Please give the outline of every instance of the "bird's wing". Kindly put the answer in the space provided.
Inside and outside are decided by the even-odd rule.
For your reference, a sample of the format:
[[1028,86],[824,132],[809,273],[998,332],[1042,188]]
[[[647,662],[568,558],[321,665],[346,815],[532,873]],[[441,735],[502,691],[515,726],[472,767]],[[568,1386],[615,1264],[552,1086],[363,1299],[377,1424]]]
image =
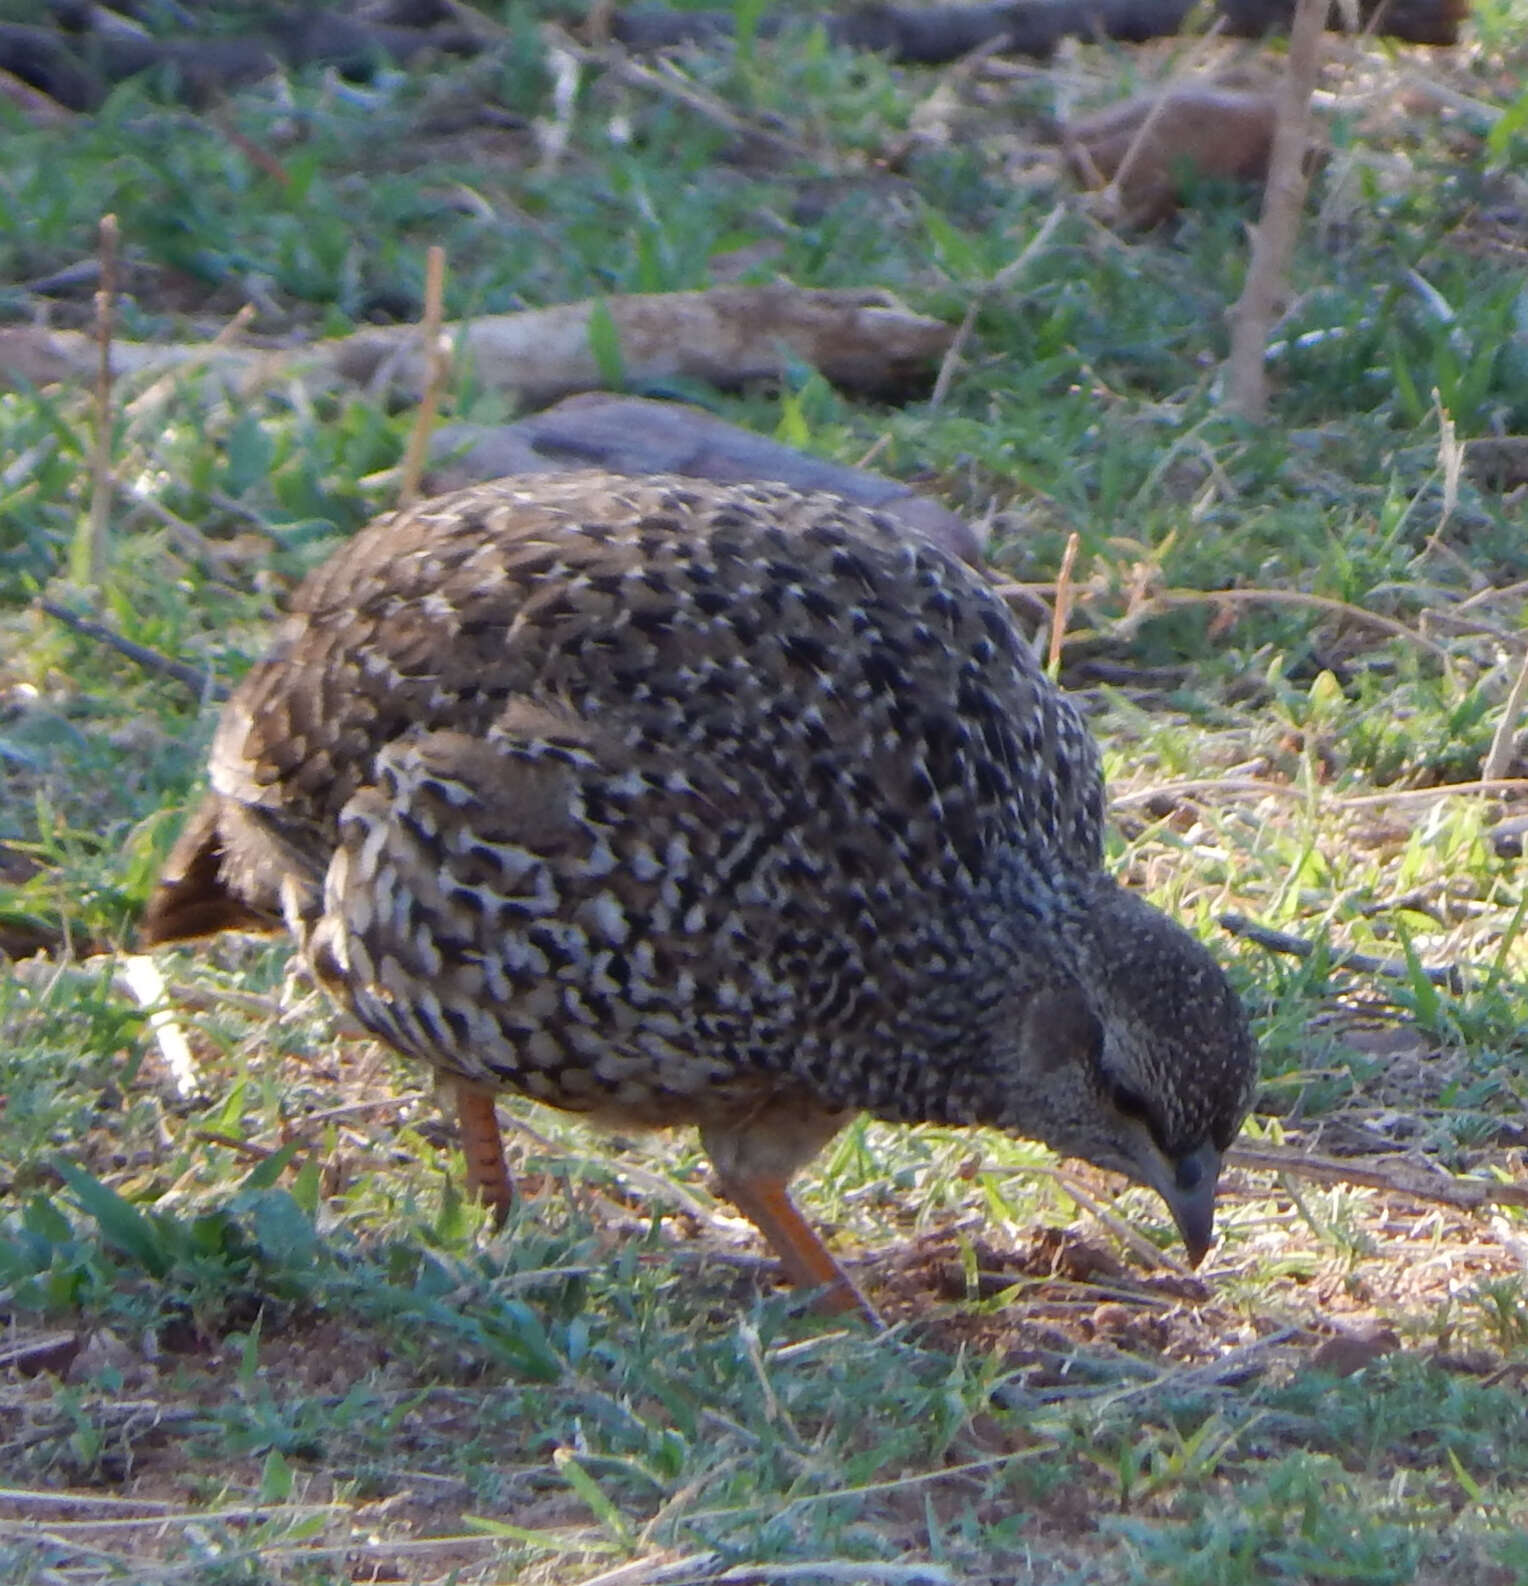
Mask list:
[[594,726],[643,773],[687,776],[714,801],[735,803],[752,846],[792,831],[793,863],[911,879],[915,896],[933,884],[968,890],[996,850],[1020,844],[1033,851],[1037,874],[1097,867],[1102,793],[1096,754],[1074,707],[1045,680],[998,598],[969,570],[874,513],[767,485],[721,488],[688,481],[571,477],[497,482],[379,520],[307,580],[271,652],[247,677],[226,710],[212,750],[212,783],[302,875],[319,876],[335,846],[341,809],[376,780],[379,760],[394,744],[440,732],[485,739],[516,700]]
[[619,746],[576,716],[515,700],[487,736],[444,730],[402,737],[378,758],[375,782],[355,792],[343,811],[309,955],[319,976],[377,1033],[403,1050],[481,1081],[506,1083],[564,1106],[617,1110],[629,1121],[670,1122],[673,1098],[713,1092],[746,1061],[740,1051],[718,1059],[728,1040],[764,1042],[769,999],[789,1001],[790,988],[771,983],[747,934],[765,917],[730,890],[719,846],[737,821],[688,779],[642,772]]

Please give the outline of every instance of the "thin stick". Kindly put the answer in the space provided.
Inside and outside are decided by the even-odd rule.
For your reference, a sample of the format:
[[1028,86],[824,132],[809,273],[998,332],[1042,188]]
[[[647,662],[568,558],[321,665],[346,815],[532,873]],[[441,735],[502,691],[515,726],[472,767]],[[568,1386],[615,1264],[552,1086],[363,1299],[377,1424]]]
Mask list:
[[36,603],[38,609],[81,635],[111,648],[147,671],[172,678],[184,684],[200,698],[215,701],[226,699],[229,690],[196,668],[129,640],[103,624],[77,614],[51,600],[39,599]]
[[1528,655],[1526,655],[1511,687],[1481,771],[1481,780],[1490,781],[1504,778],[1513,758],[1517,725],[1528,688]]
[[1061,653],[1072,604],[1073,590],[1072,573],[1080,541],[1078,532],[1072,531],[1068,536],[1058,572],[1046,670],[1053,680],[1059,673]]
[[275,1154],[275,1150],[242,1140],[219,1131],[204,1129],[197,1129],[192,1131],[195,1138],[203,1142],[220,1146],[248,1159],[257,1162],[267,1161]]
[[985,299],[987,289],[985,284],[971,299],[941,364],[928,404],[929,412],[936,411],[946,398],[981,306]]
[[1109,797],[1111,806],[1124,807],[1164,800],[1195,798],[1205,794],[1214,794],[1225,800],[1242,797],[1260,799],[1271,797],[1304,803],[1310,800],[1310,791],[1305,788],[1253,778],[1210,777],[1179,780],[1126,790],[1111,790]]
[[1469,1211],[1493,1205],[1528,1205],[1528,1186],[1471,1179],[1460,1179],[1444,1174],[1411,1177],[1352,1165],[1340,1159],[1321,1157],[1270,1147],[1232,1145],[1224,1155],[1227,1165],[1261,1171],[1272,1171],[1319,1182],[1343,1183],[1397,1193]]
[[1456,797],[1495,797],[1505,799],[1528,796],[1528,778],[1503,778],[1492,780],[1477,780],[1419,788],[1402,788],[1361,795],[1334,795],[1321,788],[1312,789],[1255,779],[1228,779],[1207,778],[1181,780],[1110,794],[1110,803],[1116,806],[1128,806],[1166,798],[1191,797],[1213,793],[1228,799],[1238,797],[1270,797],[1309,803],[1314,795],[1326,808],[1341,810],[1384,809],[1394,806],[1437,804]]
[[[1446,672],[1450,663],[1447,651],[1418,631],[1402,623],[1353,604],[1296,590],[1242,588],[1205,591],[1171,590],[1143,599],[1118,620],[1113,631],[1116,636],[1129,638],[1143,622],[1172,608],[1202,604],[1290,604],[1326,611],[1406,639],[1435,655]],[[992,592],[1006,599],[1053,595],[1058,587],[1054,582],[1009,582],[994,583]],[[1515,643],[1519,636],[1472,626],[1463,631],[1486,631]]]
[[1150,597],[1134,608],[1116,624],[1115,632],[1122,637],[1131,634],[1148,618],[1179,607],[1200,604],[1220,604],[1264,603],[1300,605],[1328,612],[1405,639],[1434,655],[1447,672],[1450,658],[1443,648],[1415,630],[1396,620],[1345,602],[1296,590],[1258,589],[1232,589],[1215,591],[1172,591]]
[[981,307],[988,297],[1012,284],[1023,272],[1038,252],[1045,246],[1067,210],[1065,204],[1057,203],[1019,254],[977,289],[943,359],[928,405],[930,411],[936,410],[945,400]]
[[[1198,73],[1200,65],[1212,42],[1224,31],[1228,19],[1222,14],[1195,42],[1166,87],[1157,90],[1157,95],[1133,136],[1114,174],[1100,195],[1104,218],[1122,213],[1122,189],[1140,156],[1148,137],[1169,105],[1175,87]],[[1093,164],[1089,154],[1086,162]],[[1092,174],[1098,176],[1096,166]]]
[[660,57],[661,72],[650,70],[622,55],[608,50],[603,56],[596,54],[590,57],[613,71],[617,77],[633,86],[640,86],[672,99],[703,118],[743,139],[771,151],[775,157],[787,160],[802,160],[810,157],[810,152],[804,144],[735,115],[719,100],[702,90],[683,74],[676,64]]
[[172,1077],[178,1095],[185,1101],[200,1095],[203,1089],[200,1071],[183,1032],[167,1006],[167,991],[162,977],[152,958],[142,954],[127,954],[120,961],[120,976],[133,997],[146,1012],[149,1026]]
[[[1316,944],[1302,937],[1260,925],[1238,914],[1229,913],[1218,916],[1218,922],[1224,929],[1272,951],[1307,960],[1316,953]],[[1382,958],[1350,950],[1339,950],[1330,952],[1329,967],[1404,981],[1411,979],[1411,967],[1403,960]],[[1465,978],[1457,966],[1420,966],[1427,980],[1461,994],[1465,988]]]
[[1297,0],[1279,95],[1277,118],[1260,219],[1252,234],[1251,253],[1242,295],[1231,311],[1231,350],[1225,366],[1225,407],[1254,423],[1263,422],[1267,408],[1265,353],[1270,329],[1287,292],[1288,276],[1308,185],[1304,165],[1309,136],[1311,99],[1320,62],[1320,43],[1331,0]]
[[442,334],[445,252],[440,245],[432,245],[428,250],[422,330],[425,339],[426,365],[425,385],[404,457],[398,505],[405,508],[418,498],[421,476],[427,454],[429,438],[433,429],[448,362],[447,347]]
[[1353,809],[1404,803],[1435,803],[1455,796],[1483,794],[1507,795],[1528,793],[1528,778],[1502,778],[1441,785],[1436,787],[1403,789],[1372,794],[1343,796],[1332,801],[1338,807]]
[[105,576],[107,531],[112,499],[111,455],[113,434],[111,353],[117,285],[118,225],[115,214],[103,214],[99,226],[100,284],[95,296],[95,328],[98,358],[94,398],[94,431],[91,458],[92,492],[84,543],[76,542],[74,581],[98,592]]
[[223,576],[231,570],[228,552],[209,539],[199,530],[166,507],[153,495],[128,481],[122,487],[137,511],[129,516],[129,523],[139,510],[166,526],[172,540],[181,552]]
[[585,47],[561,30],[549,27],[544,31],[557,51],[565,51],[576,61],[608,71],[617,80],[673,100],[704,120],[741,139],[752,140],[778,158],[788,161],[809,158],[809,149],[794,140],[737,116],[720,100],[681,75],[677,67],[664,60],[664,73],[641,66],[616,45],[594,50]]
[[[1242,797],[1275,798],[1308,803],[1312,797],[1311,789],[1253,778],[1214,777],[1179,780],[1110,793],[1110,803],[1117,808],[1165,799],[1192,798],[1213,793],[1223,800]],[[1404,788],[1363,795],[1334,795],[1318,788],[1316,795],[1327,808],[1352,810],[1418,803],[1429,804],[1460,796],[1491,795],[1503,796],[1528,794],[1528,778],[1503,778],[1489,781],[1480,780],[1421,788]]]
[[161,376],[129,402],[126,409],[129,419],[140,418],[149,410],[161,404],[174,390],[178,382],[212,359],[216,351],[231,344],[253,319],[256,312],[254,303],[246,302],[206,345],[191,352],[169,372]]
[[1093,1216],[1148,1265],[1154,1267],[1165,1267],[1187,1276],[1191,1270],[1172,1252],[1159,1248],[1139,1232],[1119,1214],[1100,1203],[1064,1168],[1036,1168],[1027,1170],[1050,1178],[1080,1208]]

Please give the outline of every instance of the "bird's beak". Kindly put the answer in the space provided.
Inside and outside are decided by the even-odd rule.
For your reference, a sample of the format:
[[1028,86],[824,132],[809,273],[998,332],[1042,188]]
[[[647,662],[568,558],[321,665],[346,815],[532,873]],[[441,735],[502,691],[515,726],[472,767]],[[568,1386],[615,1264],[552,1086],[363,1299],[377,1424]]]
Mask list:
[[1213,1240],[1213,1222],[1221,1155],[1207,1140],[1197,1149],[1174,1162],[1162,1162],[1166,1171],[1156,1185],[1171,1213],[1184,1241],[1191,1266],[1198,1267]]

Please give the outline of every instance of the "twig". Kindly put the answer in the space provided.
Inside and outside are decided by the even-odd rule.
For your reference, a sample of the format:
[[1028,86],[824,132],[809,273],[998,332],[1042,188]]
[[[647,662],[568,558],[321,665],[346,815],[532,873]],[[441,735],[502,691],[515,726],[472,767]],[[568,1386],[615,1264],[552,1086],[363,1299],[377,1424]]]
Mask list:
[[1120,807],[1151,803],[1164,799],[1190,798],[1213,793],[1225,799],[1241,797],[1259,798],[1281,798],[1292,801],[1307,802],[1311,796],[1308,789],[1285,783],[1270,782],[1254,778],[1223,778],[1209,777],[1173,781],[1140,788],[1109,792],[1111,806]]
[[1187,1276],[1190,1270],[1174,1253],[1158,1247],[1140,1233],[1123,1217],[1095,1199],[1065,1167],[1036,1166],[1025,1169],[1027,1173],[1050,1178],[1079,1208],[1089,1213],[1151,1268],[1166,1268]]
[[1471,1179],[1460,1179],[1441,1173],[1436,1176],[1413,1175],[1357,1166],[1340,1159],[1316,1156],[1267,1146],[1254,1147],[1234,1145],[1225,1153],[1226,1164],[1258,1171],[1271,1171],[1318,1182],[1341,1183],[1399,1193],[1471,1212],[1492,1205],[1528,1206],[1528,1186]]
[[1000,291],[1011,285],[1026,269],[1037,252],[1044,247],[1061,220],[1068,212],[1068,205],[1058,202],[1047,215],[1033,236],[1017,256],[993,275],[987,287],[987,291]]
[[1251,253],[1242,295],[1231,311],[1231,346],[1225,369],[1225,407],[1254,423],[1263,421],[1267,407],[1265,352],[1269,331],[1287,291],[1288,275],[1308,186],[1304,164],[1309,135],[1312,96],[1320,60],[1320,43],[1331,0],[1297,0],[1280,89],[1276,123],[1260,219],[1252,234]]
[[[1290,1324],[1266,1336],[1232,1348],[1222,1355],[1196,1364],[1172,1364],[1146,1381],[1107,1389],[1095,1397],[1094,1402],[1116,1406],[1126,1400],[1166,1391],[1179,1395],[1246,1381],[1262,1374],[1273,1363],[1271,1358],[1280,1347],[1303,1332],[1300,1327]],[[1256,1416],[1241,1424],[1241,1432],[1256,1423]]]
[[[1312,796],[1310,789],[1252,778],[1210,778],[1178,780],[1109,794],[1111,804],[1118,807],[1213,793],[1227,799],[1236,797],[1277,798],[1308,803]],[[1474,781],[1423,788],[1405,788],[1364,795],[1330,795],[1322,791],[1320,796],[1326,807],[1351,810],[1411,803],[1431,803],[1458,796],[1528,794],[1528,778],[1505,778],[1491,781]]]
[[584,1579],[577,1586],[670,1586],[684,1586],[693,1581],[710,1581],[721,1558],[720,1554],[708,1552],[678,1556],[663,1554],[628,1562]]
[[187,375],[212,359],[216,351],[230,345],[252,320],[256,311],[254,304],[246,301],[209,342],[196,349],[187,349],[187,356],[169,371],[156,379],[128,404],[126,409],[129,419],[138,420],[149,410],[161,404]]
[[152,958],[142,954],[126,954],[120,960],[119,973],[130,994],[146,1012],[149,1026],[169,1070],[178,1095],[185,1101],[201,1095],[203,1089],[200,1071],[183,1032],[167,1005],[167,992],[162,976]]
[[352,1102],[306,1114],[299,1120],[304,1129],[311,1129],[316,1125],[338,1118],[404,1108],[418,1104],[425,1099],[424,1091],[410,1091],[401,1094],[358,1102]]
[[1257,603],[1298,605],[1328,612],[1407,640],[1434,655],[1447,673],[1450,659],[1444,648],[1403,623],[1349,603],[1296,590],[1258,589],[1232,589],[1215,591],[1173,591],[1149,597],[1131,610],[1116,624],[1115,633],[1128,637],[1148,618],[1176,608],[1201,604],[1236,604]]
[[849,1586],[952,1586],[956,1578],[946,1567],[932,1563],[897,1563],[857,1559],[822,1559],[786,1563],[778,1561],[735,1565],[707,1578],[718,1586],[778,1586],[782,1583],[801,1581],[813,1586],[820,1582],[842,1582]]
[[193,1137],[205,1143],[221,1146],[240,1156],[258,1163],[266,1161],[276,1154],[275,1150],[242,1140],[220,1131],[205,1129],[192,1130]]
[[447,347],[442,333],[445,254],[441,246],[433,245],[428,249],[422,328],[425,344],[426,369],[424,386],[404,456],[398,506],[406,507],[416,500],[448,362]]
[[1504,705],[1501,719],[1495,731],[1487,754],[1482,764],[1481,780],[1492,781],[1505,777],[1514,755],[1516,731],[1525,696],[1528,691],[1528,655],[1525,656]]
[[[62,1535],[74,1531],[114,1531],[155,1526],[188,1525],[269,1519],[277,1512],[283,1520],[328,1513],[348,1515],[356,1512],[339,1503],[317,1504],[282,1504],[279,1508],[246,1506],[206,1509],[182,1508],[163,1502],[146,1499],[67,1494],[54,1490],[31,1493],[17,1489],[0,1490],[0,1502],[70,1509],[128,1506],[152,1511],[146,1514],[110,1519],[91,1517],[73,1521],[53,1520],[45,1523]],[[10,1526],[25,1525],[6,1518],[0,1522]]]
[[[1135,133],[1112,177],[1098,196],[1103,220],[1119,216],[1123,211],[1122,191],[1151,133],[1171,102],[1174,86],[1197,74],[1201,62],[1212,43],[1225,29],[1228,19],[1221,14],[1194,43],[1167,85],[1159,89]],[[1085,153],[1087,164],[1092,166],[1091,154]],[[1099,175],[1095,165],[1091,175]]]
[[[1437,107],[1451,111],[1468,120],[1480,131],[1490,131],[1507,113],[1507,107],[1492,105],[1458,91],[1421,69],[1407,69],[1395,62],[1392,56],[1384,78],[1382,92],[1388,103],[1400,91],[1428,99]],[[1346,65],[1364,68],[1373,67],[1376,58],[1374,50],[1361,47],[1369,32],[1363,42],[1336,35],[1328,35],[1327,49],[1330,56]]]
[[977,316],[987,294],[987,288],[984,284],[972,297],[944,357],[928,402],[929,412],[935,411],[944,402],[972,331]]
[[777,157],[792,160],[808,158],[809,150],[794,140],[743,120],[720,102],[680,76],[676,68],[670,67],[665,75],[638,64],[613,46],[602,50],[588,50],[559,30],[547,29],[557,49],[566,51],[579,61],[603,68],[628,85],[644,89],[670,99],[734,136],[755,141],[766,147]]
[[928,405],[930,411],[936,410],[945,400],[981,307],[991,295],[1011,285],[1027,267],[1036,254],[1045,246],[1066,211],[1066,205],[1057,203],[1020,253],[976,290],[942,362]]
[[213,681],[208,674],[124,637],[100,622],[81,616],[46,598],[36,600],[38,609],[83,636],[105,645],[149,672],[169,677],[184,684],[200,698],[211,701],[227,699],[228,688]]
[[215,129],[257,168],[284,188],[290,187],[291,177],[279,160],[267,150],[236,128],[224,114],[213,114],[207,118]]
[[166,507],[153,495],[129,481],[123,487],[134,508],[151,516],[166,527],[171,538],[182,553],[225,577],[230,569],[230,556],[194,526]]
[[98,358],[94,398],[94,430],[91,457],[92,492],[83,545],[76,542],[74,581],[98,593],[105,576],[106,544],[113,485],[111,463],[113,433],[111,354],[117,284],[118,226],[115,214],[103,214],[99,227],[100,284],[95,296],[95,324]]
[[1351,809],[1382,806],[1398,803],[1429,803],[1460,795],[1528,794],[1528,778],[1503,778],[1441,785],[1436,787],[1403,789],[1373,794],[1344,796],[1333,801],[1339,807]]
[[[95,1508],[111,1509],[125,1507],[151,1511],[155,1515],[175,1512],[178,1506],[165,1501],[108,1494],[94,1494],[72,1493],[51,1489],[44,1491],[6,1487],[0,1489],[0,1504],[33,1505],[62,1509]],[[195,1511],[195,1518],[204,1518],[204,1511]]]
[[[1304,959],[1312,958],[1318,946],[1308,939],[1261,925],[1234,912],[1218,916],[1218,923],[1226,930],[1272,951]],[[1413,971],[1405,960],[1382,958],[1351,950],[1332,950],[1328,961],[1331,968],[1405,981],[1410,979]],[[1431,982],[1459,994],[1465,990],[1465,977],[1457,966],[1425,966],[1419,966],[1422,974]]]
[[1062,647],[1071,609],[1073,592],[1072,573],[1080,541],[1078,532],[1072,530],[1066,542],[1057,576],[1048,652],[1047,673],[1054,679],[1059,672]]

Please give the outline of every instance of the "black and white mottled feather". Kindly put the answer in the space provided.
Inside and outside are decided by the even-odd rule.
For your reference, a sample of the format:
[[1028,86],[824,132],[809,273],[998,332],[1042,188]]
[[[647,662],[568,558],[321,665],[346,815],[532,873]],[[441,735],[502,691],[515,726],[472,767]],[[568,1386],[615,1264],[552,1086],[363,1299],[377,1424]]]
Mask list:
[[1196,1255],[1208,1242],[1218,1161],[1250,1102],[1254,1051],[1237,998],[1203,946],[1102,872],[1103,789],[1096,749],[1078,710],[1044,676],[1002,602],[973,570],[879,514],[784,487],[580,474],[499,481],[419,505],[367,528],[305,582],[274,645],[227,705],[211,754],[211,796],[173,857],[145,927],[151,941],[257,920],[285,920],[323,983],[398,1050],[472,1081],[629,1124],[698,1123],[717,1158],[791,1171],[857,1109],[895,1120],[993,1124],[1130,1174],[1162,1191]]

